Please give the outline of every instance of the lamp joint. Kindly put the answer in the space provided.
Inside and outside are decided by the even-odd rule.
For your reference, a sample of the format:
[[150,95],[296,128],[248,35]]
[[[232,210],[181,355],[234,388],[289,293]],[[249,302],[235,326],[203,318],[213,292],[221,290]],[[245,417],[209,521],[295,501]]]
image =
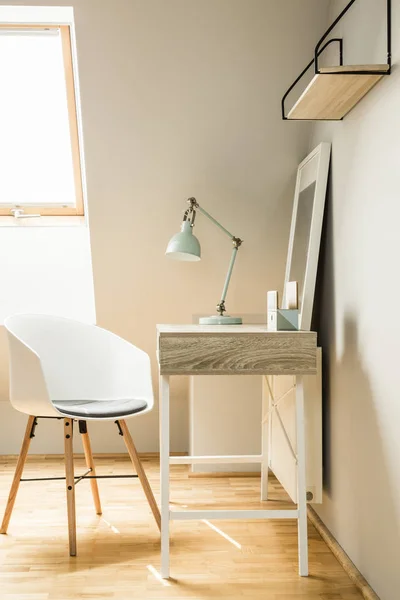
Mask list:
[[237,237],[234,237],[232,238],[233,246],[238,249],[242,244],[243,242],[244,241]]
[[223,299],[221,302],[217,304],[216,308],[218,313],[222,318],[223,315],[225,311],[226,313],[225,302]]
[[194,209],[199,207],[199,205],[197,201],[194,197],[190,197],[189,199],[188,197],[187,203],[189,204],[189,208],[190,210],[194,210]]
[[185,211],[183,219],[184,222],[189,220],[189,222],[192,228],[193,227],[195,222],[196,212],[195,208],[199,206],[195,198],[192,197],[187,200],[188,205],[189,203],[189,208]]

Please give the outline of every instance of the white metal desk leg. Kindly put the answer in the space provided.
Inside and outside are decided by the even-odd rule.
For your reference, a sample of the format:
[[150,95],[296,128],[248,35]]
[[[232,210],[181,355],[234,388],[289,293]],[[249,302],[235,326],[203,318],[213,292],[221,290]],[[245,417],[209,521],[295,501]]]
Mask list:
[[308,544],[307,521],[306,479],[306,462],[305,439],[304,395],[303,380],[303,376],[296,376],[296,419],[297,441],[297,457],[298,461],[297,468],[297,473],[298,519],[298,539],[299,561],[299,574],[302,576],[308,576]]
[[269,438],[271,414],[270,409],[271,398],[265,375],[262,382],[262,414],[261,437],[261,453],[262,457],[261,466],[261,500],[265,502],[268,498],[268,478],[269,456]]
[[159,410],[160,434],[160,481],[161,503],[161,576],[166,579],[169,578],[169,496],[169,448],[170,444],[169,419],[169,376],[160,376]]

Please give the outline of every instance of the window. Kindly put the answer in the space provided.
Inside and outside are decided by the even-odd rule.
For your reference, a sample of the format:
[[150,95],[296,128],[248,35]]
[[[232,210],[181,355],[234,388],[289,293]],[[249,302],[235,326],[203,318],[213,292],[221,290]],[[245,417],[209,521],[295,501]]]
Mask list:
[[0,24],[0,79],[1,83],[0,104],[0,215],[10,215],[14,209],[21,209],[26,214],[55,215],[83,215],[82,173],[81,169],[70,31],[69,26],[43,25],[20,25]]

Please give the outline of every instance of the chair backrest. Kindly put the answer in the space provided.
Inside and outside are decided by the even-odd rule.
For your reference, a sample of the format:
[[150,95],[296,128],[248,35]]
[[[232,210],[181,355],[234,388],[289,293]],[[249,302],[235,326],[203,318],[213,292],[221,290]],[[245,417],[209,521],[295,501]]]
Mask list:
[[22,314],[8,317],[5,321],[10,347],[10,399],[15,408],[21,411],[21,399],[24,405],[23,412],[27,412],[25,398],[34,385],[34,397],[41,396],[42,405],[59,400],[107,400],[136,398],[145,399],[150,410],[153,404],[150,362],[148,355],[128,342],[106,330],[96,326],[60,317],[41,315]]

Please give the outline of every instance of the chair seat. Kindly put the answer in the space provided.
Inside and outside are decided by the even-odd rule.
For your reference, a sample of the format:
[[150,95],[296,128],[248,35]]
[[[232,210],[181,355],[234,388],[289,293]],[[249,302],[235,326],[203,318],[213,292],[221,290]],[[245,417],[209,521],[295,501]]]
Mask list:
[[91,400],[69,401],[53,401],[54,406],[62,413],[72,417],[89,418],[109,418],[126,416],[141,412],[147,408],[147,401],[139,399],[117,399],[113,400]]

